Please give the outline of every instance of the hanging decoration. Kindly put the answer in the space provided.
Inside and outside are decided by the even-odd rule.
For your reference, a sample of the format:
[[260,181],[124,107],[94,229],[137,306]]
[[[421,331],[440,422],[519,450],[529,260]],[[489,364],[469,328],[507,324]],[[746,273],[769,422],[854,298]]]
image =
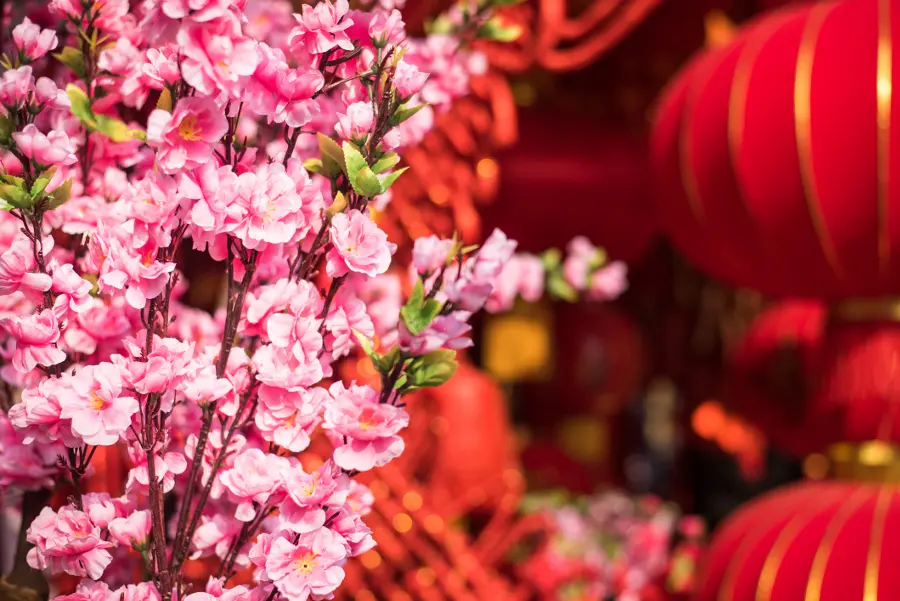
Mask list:
[[825,2],[785,8],[766,15],[739,31],[732,43],[707,50],[686,66],[662,96],[653,134],[653,153],[661,218],[677,247],[699,268],[730,283],[752,287],[766,293],[808,295],[832,300],[890,294],[900,291],[900,187],[889,176],[900,167],[899,136],[891,121],[897,112],[892,91],[893,72],[899,67],[892,35],[900,15],[888,0]]

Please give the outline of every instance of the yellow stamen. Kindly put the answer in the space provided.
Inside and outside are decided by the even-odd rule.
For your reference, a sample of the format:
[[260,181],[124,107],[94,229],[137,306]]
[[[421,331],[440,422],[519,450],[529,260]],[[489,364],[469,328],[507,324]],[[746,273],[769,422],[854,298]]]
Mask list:
[[198,125],[198,120],[196,116],[192,115],[188,115],[179,123],[178,130],[179,134],[184,140],[191,141],[201,140],[200,134],[204,131]]

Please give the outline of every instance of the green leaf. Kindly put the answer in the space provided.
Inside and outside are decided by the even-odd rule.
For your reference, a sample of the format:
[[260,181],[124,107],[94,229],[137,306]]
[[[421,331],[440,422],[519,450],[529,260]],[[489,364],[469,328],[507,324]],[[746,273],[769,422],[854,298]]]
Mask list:
[[5,115],[0,115],[0,143],[6,144],[10,141],[11,137],[12,129],[12,125],[10,119]]
[[379,179],[381,188],[382,188],[381,193],[385,192],[408,168],[409,167],[404,167],[395,171],[380,177]]
[[22,187],[10,184],[0,185],[0,199],[4,200],[10,205],[16,208],[25,209],[29,209],[33,206],[34,201],[30,194]]
[[69,46],[64,48],[59,52],[52,55],[54,57],[75,73],[78,78],[84,78],[85,74],[83,54],[81,50],[74,47]]
[[405,104],[399,107],[392,117],[390,121],[392,125],[399,125],[410,118],[428,105],[427,103],[408,108]]
[[52,192],[50,194],[51,199],[49,205],[49,209],[55,209],[67,202],[71,195],[71,190],[73,182],[73,178],[69,178]]
[[13,185],[24,188],[24,179],[20,177],[15,176],[8,174],[2,174],[0,177],[5,183]]
[[92,112],[90,100],[85,91],[74,84],[69,83],[66,88],[66,92],[70,100],[72,114],[84,123],[92,128],[96,127],[96,121]]
[[455,359],[456,351],[445,349],[439,349],[424,356],[418,357],[412,361],[406,371],[408,379],[407,390],[413,390],[428,387],[436,387],[444,384],[453,376],[458,366]]
[[381,183],[379,179],[368,165],[365,159],[357,147],[348,141],[344,141],[342,146],[344,163],[346,166],[346,171],[352,187],[359,194],[366,197],[376,196],[382,192]]
[[325,170],[323,174],[329,177],[335,177],[342,172],[346,172],[344,161],[344,154],[342,148],[331,138],[321,133],[317,135],[320,152],[320,156]]
[[460,249],[460,253],[464,255],[466,255],[473,252],[478,249],[480,245],[476,244],[465,246],[464,246]]
[[562,257],[562,252],[558,249],[552,248],[543,252],[540,256],[543,266],[546,271],[552,271],[561,265]]
[[454,23],[448,15],[440,15],[429,23],[426,25],[426,33],[431,34],[449,34],[453,32],[454,28]]
[[374,163],[371,168],[375,174],[380,174],[394,167],[400,160],[400,156],[396,153],[389,153]]
[[557,269],[548,273],[547,284],[547,290],[550,294],[553,297],[570,302],[575,302],[578,298],[578,294],[575,288],[570,285],[564,278],[561,272]]
[[173,108],[173,101],[170,89],[165,87],[160,94],[156,106],[157,109],[160,109],[168,112],[172,112]]
[[125,142],[133,138],[132,134],[128,127],[123,121],[104,115],[95,115],[96,125],[95,129],[107,137],[114,142]]
[[380,178],[375,174],[370,167],[366,166],[356,173],[355,178],[351,178],[351,184],[359,195],[372,198],[384,192]]
[[131,138],[146,142],[146,133],[142,130],[136,129],[132,129],[128,131]]
[[348,207],[348,202],[345,196],[342,192],[338,191],[331,205],[326,210],[326,215],[329,219],[335,215],[344,211]]
[[33,184],[30,193],[32,197],[38,197],[45,190],[51,179],[55,170],[51,169],[42,176],[36,179]]
[[476,34],[478,38],[501,42],[510,42],[514,41],[520,37],[523,31],[521,27],[514,25],[503,25],[499,18],[493,17],[479,27]]
[[401,318],[405,326],[413,335],[417,335],[426,329],[434,319],[440,314],[443,304],[435,299],[424,299],[424,286],[420,278],[416,284],[410,297],[407,302],[401,309]]
[[323,161],[318,158],[312,158],[304,161],[303,166],[308,172],[315,173],[323,173],[324,169]]

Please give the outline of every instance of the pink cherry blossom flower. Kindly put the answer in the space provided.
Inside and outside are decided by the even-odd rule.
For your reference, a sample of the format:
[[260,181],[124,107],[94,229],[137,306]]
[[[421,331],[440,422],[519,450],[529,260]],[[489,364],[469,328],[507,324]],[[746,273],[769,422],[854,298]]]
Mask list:
[[405,38],[405,25],[399,10],[392,10],[388,13],[375,12],[370,21],[368,31],[369,35],[376,46],[381,47],[398,44]]
[[16,47],[27,60],[33,61],[42,57],[52,50],[56,48],[58,44],[58,40],[55,32],[50,29],[41,29],[38,25],[33,23],[27,16],[23,21],[13,29],[12,36]]
[[143,582],[136,584],[129,584],[117,590],[115,594],[119,595],[118,601],[161,601],[161,596],[155,585],[151,582]]
[[347,389],[342,382],[336,382],[328,389],[336,401],[325,409],[324,428],[346,438],[346,443],[337,447],[334,452],[334,461],[341,468],[351,470],[366,471],[374,467],[384,465],[400,454],[404,448],[404,441],[397,433],[408,425],[409,417],[404,409],[391,405],[378,402],[378,394],[368,386],[360,386],[353,384]]
[[31,66],[23,66],[18,68],[4,71],[0,80],[0,101],[3,105],[18,108],[23,106],[28,100],[29,94],[35,86],[35,82],[32,72]]
[[134,510],[133,502],[128,501],[126,497],[114,498],[107,493],[84,493],[82,497],[84,509],[93,524],[100,528],[107,528],[112,521],[117,518],[129,516]]
[[292,452],[301,452],[310,445],[310,436],[315,428],[321,421],[321,413],[325,405],[331,398],[324,389],[319,388],[291,391],[262,384],[259,389],[258,396],[259,402],[255,416],[255,422],[264,440],[272,442]]
[[470,347],[474,343],[467,336],[471,330],[471,326],[452,315],[437,316],[426,329],[417,335],[412,335],[401,322],[399,340],[401,348],[413,355],[425,355],[441,348],[456,350]]
[[598,249],[586,238],[581,235],[572,239],[567,246],[567,256],[563,264],[563,274],[567,282],[578,291],[583,291],[587,288],[591,272],[600,265],[602,258]]
[[95,366],[84,366],[76,375],[71,377],[72,396],[62,400],[60,417],[72,420],[72,432],[83,439],[87,444],[105,446],[115,444],[124,434],[131,424],[131,417],[140,409],[137,400],[125,394],[119,369],[110,363],[102,363]]
[[336,133],[342,138],[349,140],[354,140],[364,138],[371,130],[374,123],[374,113],[370,102],[366,101],[361,101],[349,105],[346,109],[346,113],[338,113],[337,118],[337,123],[334,127]]
[[350,557],[356,557],[374,548],[376,544],[371,530],[362,519],[360,513],[348,510],[348,505],[338,510],[336,517],[329,528],[341,537]]
[[334,278],[352,271],[372,277],[385,272],[390,265],[391,257],[397,246],[388,242],[386,234],[366,215],[355,209],[344,213],[339,213],[332,218],[330,230],[332,247],[327,256],[327,272]]
[[347,51],[353,50],[353,44],[347,34],[347,30],[352,24],[352,20],[346,17],[349,8],[347,0],[326,0],[313,6],[303,5],[300,14],[296,14],[297,24],[291,33],[289,40],[293,50],[298,53],[321,54],[337,48]]
[[349,479],[337,469],[335,465],[328,462],[312,473],[305,472],[299,465],[281,471],[281,479],[288,497],[281,507],[282,526],[293,532],[300,533],[309,533],[323,527],[327,519],[326,507],[341,507],[345,504],[349,490]]
[[20,490],[36,490],[53,487],[55,478],[59,476],[58,463],[52,455],[65,452],[59,445],[31,445],[24,442],[25,436],[15,428],[7,416],[0,412],[0,489],[8,489],[14,487]]
[[277,347],[273,344],[263,346],[253,355],[253,364],[257,371],[256,378],[260,382],[274,387],[292,391],[298,390],[315,384],[321,380],[324,374],[322,366],[318,359],[318,353],[313,354],[305,352],[306,347],[301,347],[304,351],[303,356],[304,362],[299,361],[293,349]]
[[64,90],[59,89],[54,81],[46,77],[39,77],[35,85],[34,94],[35,100],[49,108],[57,110],[65,110],[70,108],[71,102]]
[[344,572],[340,565],[348,555],[340,537],[325,528],[301,535],[295,544],[282,536],[273,541],[265,563],[265,570],[268,577],[275,585],[280,593],[289,601],[305,601],[310,598],[327,598],[340,584],[344,577]]
[[130,516],[123,518],[116,518],[109,523],[109,531],[112,537],[120,544],[130,546],[138,550],[146,548],[151,528],[151,523],[150,512],[146,510],[133,512]]
[[322,337],[318,330],[319,322],[307,317],[294,318],[291,314],[280,313],[271,316],[267,321],[266,332],[273,345],[279,348],[289,349],[297,361],[303,364],[311,362],[316,360],[323,345]]
[[356,336],[360,335],[370,340],[375,334],[375,327],[363,301],[350,294],[349,290],[341,289],[336,296],[325,322],[325,327],[328,333],[326,340],[326,346],[330,349],[332,358],[336,359],[347,355],[357,343]]
[[233,496],[238,503],[235,513],[235,518],[244,522],[252,521],[255,517],[254,502],[263,505],[268,501],[270,497],[279,491],[281,484],[279,473],[288,464],[285,458],[272,454],[267,454],[257,449],[251,448],[243,451],[235,457],[233,467],[218,474],[222,484]]
[[173,113],[158,109],[153,111],[148,119],[147,132],[147,142],[158,150],[157,161],[160,169],[166,173],[173,173],[183,170],[192,170],[209,161],[212,156],[214,146],[224,136],[228,129],[227,121],[222,110],[210,98],[197,96],[180,99]]
[[167,247],[171,242],[171,234],[176,224],[175,213],[181,200],[175,179],[156,172],[151,172],[134,186],[128,186],[124,191],[118,205],[120,215],[127,219],[123,225],[123,230],[130,235],[132,248],[137,249],[143,247],[151,240],[157,247]]
[[244,244],[247,248],[256,248],[263,243],[282,244],[290,241],[306,224],[301,208],[302,198],[297,194],[296,187],[283,166],[277,163],[261,165],[255,172],[242,173],[238,178],[238,192],[237,203],[243,210],[243,215],[234,228],[234,233]]
[[[114,592],[110,590],[107,584],[103,582],[97,582],[93,580],[83,579],[78,585],[74,593],[67,595],[63,595],[54,597],[54,601],[121,601]],[[131,598],[127,601],[133,601]]]
[[233,4],[233,0],[163,0],[161,4],[162,12],[171,19],[182,19],[189,17],[191,21],[202,22],[206,22],[222,18],[227,15]]
[[[161,483],[163,492],[169,492],[175,488],[175,477],[185,472],[187,467],[187,463],[183,454],[176,451],[163,453],[157,452],[153,454],[156,480]],[[129,454],[135,466],[129,472],[126,484],[126,492],[130,494],[149,492],[149,474],[147,454],[143,451],[137,443],[128,448]]]
[[486,304],[486,309],[490,312],[497,312],[507,310],[511,307],[517,295],[529,302],[535,302],[540,299],[543,294],[545,277],[543,265],[539,257],[529,254],[519,254],[513,256],[502,269],[495,281],[491,295]]
[[91,522],[87,515],[71,506],[63,506],[58,513],[46,506],[27,530],[27,540],[35,546],[28,552],[27,559],[29,565],[36,569],[44,569],[48,567],[54,571],[63,571],[74,576],[99,579],[113,558],[107,549],[114,547],[112,543],[102,540],[100,528]]
[[27,445],[36,440],[40,443],[47,443],[61,441],[67,446],[74,447],[80,441],[71,433],[71,421],[60,417],[62,399],[72,394],[68,381],[62,378],[43,379],[33,386],[23,389],[20,402],[10,409],[9,416],[15,426],[22,434]]
[[171,85],[177,82],[180,78],[177,61],[177,53],[167,54],[156,48],[151,48],[146,51],[145,63],[142,67],[142,73],[150,86],[160,89],[167,85]]
[[421,72],[416,66],[403,61],[396,66],[395,75],[393,81],[400,95],[405,98],[409,98],[419,92],[430,74]]
[[[54,268],[52,276],[52,290],[59,295],[64,305],[70,310],[76,313],[81,313],[87,310],[91,304],[90,292],[92,288],[92,284],[77,274],[71,264],[63,264]],[[0,268],[2,268],[2,258],[0,258]]]
[[224,398],[229,395],[233,395],[234,391],[233,384],[227,379],[217,377],[215,366],[211,365],[205,365],[195,371],[180,384],[179,389],[187,400],[201,406]]
[[26,157],[43,166],[71,165],[78,161],[74,153],[75,149],[65,132],[54,130],[46,135],[39,131],[34,124],[27,124],[21,132],[14,132],[12,136],[20,152]]
[[192,546],[192,559],[213,555],[224,558],[228,552],[233,537],[240,533],[243,524],[227,515],[221,513],[217,513],[211,516],[207,515],[201,516],[200,524],[195,533]]
[[181,72],[186,82],[206,96],[215,96],[219,93],[223,93],[233,98],[239,97],[242,78],[253,74],[260,60],[256,41],[235,35],[234,27],[223,19],[216,28],[206,24],[199,24],[182,27],[177,36],[178,45],[184,56],[181,66]]
[[[50,289],[53,281],[49,275],[38,272],[31,241],[24,237],[18,237],[0,256],[0,294],[7,295],[20,291],[33,300],[39,300],[42,293]],[[48,238],[48,246],[52,249],[52,238]]]
[[143,255],[132,249],[124,247],[118,240],[111,238],[104,240],[101,234],[91,238],[91,246],[101,247],[105,243],[107,250],[103,259],[99,281],[102,289],[120,292],[124,291],[125,298],[129,305],[136,309],[143,309],[147,300],[155,298],[163,292],[171,274],[175,268],[175,264],[170,262],[160,262],[155,260],[156,252],[149,248]]
[[615,261],[595,271],[591,276],[588,291],[588,295],[591,299],[600,300],[611,300],[616,298],[622,294],[627,288],[628,284],[627,279],[627,266],[623,262]]
[[364,516],[370,513],[374,502],[374,496],[368,486],[356,480],[350,480],[350,485],[347,499],[347,503],[350,509],[361,516]]
[[320,70],[310,67],[291,68],[282,52],[261,43],[259,50],[261,59],[244,92],[244,97],[250,109],[260,116],[266,116],[268,123],[284,123],[291,127],[301,127],[307,124],[321,112],[320,102],[312,97],[324,86],[324,79]]
[[435,273],[445,265],[453,248],[453,240],[443,240],[434,235],[417,238],[414,243],[412,260],[415,268],[418,273],[426,278]]
[[46,367],[51,367],[65,361],[66,355],[56,345],[60,335],[59,324],[55,313],[50,309],[45,309],[39,313],[25,317],[8,317],[0,318],[0,325],[13,337],[14,349],[12,363],[16,370],[22,373],[27,373],[39,365]]

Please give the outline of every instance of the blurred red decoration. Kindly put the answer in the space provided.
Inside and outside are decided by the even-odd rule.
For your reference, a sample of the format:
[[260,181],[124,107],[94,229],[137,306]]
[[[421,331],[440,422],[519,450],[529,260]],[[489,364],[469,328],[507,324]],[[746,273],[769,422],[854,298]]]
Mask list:
[[684,69],[662,97],[653,137],[653,157],[659,188],[658,198],[662,222],[678,248],[700,268],[721,279],[772,294],[808,295],[828,299],[891,294],[900,291],[900,188],[889,177],[900,165],[900,133],[890,125],[895,112],[891,82],[900,62],[892,37],[900,14],[889,0],[850,0],[786,8],[768,15],[741,30],[731,44],[702,53]]
[[522,111],[519,118],[521,133],[515,146],[499,155],[500,175],[500,193],[495,201],[481,209],[482,219],[488,227],[499,226],[525,250],[541,251],[548,247],[564,247],[574,235],[584,235],[604,248],[612,258],[628,261],[636,260],[648,247],[656,227],[650,196],[646,150],[642,142],[598,121],[593,121],[567,111],[542,110]]
[[534,0],[511,8],[506,12],[507,20],[523,27],[523,34],[516,43],[496,47],[491,50],[492,63],[506,71],[519,73],[536,66],[552,71],[570,71],[583,68],[596,61],[640,24],[661,4],[660,0]]
[[[774,445],[797,455],[820,452],[836,442],[900,441],[900,322],[885,319],[870,321],[872,315],[859,311],[867,306],[840,304],[829,312],[823,303],[792,299],[780,302],[763,312],[750,327],[729,361],[729,400],[734,410],[760,428]],[[870,305],[880,311],[884,304]]]
[[745,506],[720,527],[709,548],[694,601],[836,601],[900,599],[900,574],[892,564],[900,552],[900,491],[894,483],[829,482],[807,482],[771,492]]

